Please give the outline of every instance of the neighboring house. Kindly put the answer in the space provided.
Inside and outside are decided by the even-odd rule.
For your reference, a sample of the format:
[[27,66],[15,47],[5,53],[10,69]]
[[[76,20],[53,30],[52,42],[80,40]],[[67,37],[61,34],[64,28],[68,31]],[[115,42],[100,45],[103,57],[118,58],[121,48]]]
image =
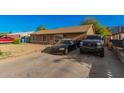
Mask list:
[[119,33],[112,34],[112,39],[116,40],[120,40],[124,39],[124,32],[117,32]]
[[122,40],[124,37],[124,26],[115,26],[111,27],[108,27],[108,28],[112,33],[111,39],[112,38],[114,40]]
[[85,35],[91,35],[95,34],[95,32],[93,28],[93,27],[92,23],[91,25],[85,25],[77,26],[67,27],[61,28],[50,30],[43,30],[36,32],[35,32],[31,34],[30,33],[31,37],[30,42],[33,43],[50,44],[53,44],[57,42],[59,40],[64,38],[69,39],[77,40],[81,40],[87,36]]
[[13,39],[21,38],[20,34],[7,34],[8,37],[15,38]]
[[34,33],[32,32],[21,32],[17,33],[7,34],[7,36],[15,39],[20,39],[22,43],[23,42],[29,42],[29,38],[31,33]]
[[31,32],[21,32],[8,34],[7,35],[7,36],[17,39],[15,38],[20,38],[26,36],[26,37],[30,37],[30,34],[34,32],[33,31]]

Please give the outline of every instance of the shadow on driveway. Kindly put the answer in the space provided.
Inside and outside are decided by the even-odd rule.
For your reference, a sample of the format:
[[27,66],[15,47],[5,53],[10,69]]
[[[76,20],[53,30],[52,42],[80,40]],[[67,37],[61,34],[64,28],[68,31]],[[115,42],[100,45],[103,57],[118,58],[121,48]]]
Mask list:
[[107,71],[108,73],[105,62],[106,61],[106,57],[103,58],[98,56],[98,55],[90,53],[80,54],[78,49],[78,53],[74,53],[70,55],[66,56],[70,59],[74,59],[75,61],[73,62],[77,62],[81,64],[82,65],[85,63],[89,65],[91,65],[91,67],[89,67],[90,71],[89,72],[89,78],[107,78],[108,76],[108,75]]
[[[121,63],[112,52],[107,50],[106,48],[105,51],[105,57],[103,57],[103,58],[93,54],[81,54],[79,53],[79,49],[75,50],[71,52],[67,55],[62,55],[64,56],[57,59],[54,59],[53,61],[54,63],[65,62],[63,61],[67,59],[74,60],[70,62],[79,63],[81,65],[87,64],[88,68],[90,69],[89,74],[89,78],[111,78],[115,77],[119,78],[120,77],[124,77],[124,64]],[[51,50],[48,48],[46,48],[43,52],[50,54],[52,53],[48,52]],[[90,68],[89,66],[90,64]]]

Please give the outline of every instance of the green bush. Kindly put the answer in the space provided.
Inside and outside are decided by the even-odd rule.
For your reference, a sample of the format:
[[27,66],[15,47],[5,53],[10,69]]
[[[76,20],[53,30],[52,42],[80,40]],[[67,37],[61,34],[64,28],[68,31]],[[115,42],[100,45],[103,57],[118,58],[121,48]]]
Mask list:
[[13,43],[14,44],[20,44],[20,42],[21,44],[20,39],[15,39]]

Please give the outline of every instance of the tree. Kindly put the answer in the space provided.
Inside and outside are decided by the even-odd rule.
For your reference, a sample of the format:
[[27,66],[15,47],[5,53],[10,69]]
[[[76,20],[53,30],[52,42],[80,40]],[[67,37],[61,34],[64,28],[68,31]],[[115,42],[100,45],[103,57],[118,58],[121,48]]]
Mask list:
[[6,33],[0,33],[0,37],[7,36],[8,33],[4,32]]
[[47,30],[47,28],[41,25],[40,25],[36,28],[35,32],[36,30],[36,32],[42,30]]
[[112,33],[110,32],[109,31],[106,27],[101,26],[97,20],[93,18],[87,18],[85,19],[81,22],[81,25],[84,25],[93,24],[95,31],[96,34],[98,34],[102,36],[110,35]]
[[111,35],[111,32],[105,27],[101,27],[100,30],[100,36],[101,34],[104,38],[104,36]]

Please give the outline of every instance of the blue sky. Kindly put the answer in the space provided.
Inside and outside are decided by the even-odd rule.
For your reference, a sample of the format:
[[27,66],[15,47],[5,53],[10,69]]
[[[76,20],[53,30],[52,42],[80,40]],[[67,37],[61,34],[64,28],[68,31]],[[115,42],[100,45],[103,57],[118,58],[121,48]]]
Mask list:
[[124,25],[124,16],[122,15],[123,16],[117,15],[0,15],[0,32],[23,32],[34,31],[38,25],[42,25],[48,28],[48,29],[52,29],[66,26],[75,26],[80,25],[80,23],[84,18],[89,17],[87,18],[91,17],[89,18],[95,18],[99,21],[101,25],[106,26],[115,26]]

